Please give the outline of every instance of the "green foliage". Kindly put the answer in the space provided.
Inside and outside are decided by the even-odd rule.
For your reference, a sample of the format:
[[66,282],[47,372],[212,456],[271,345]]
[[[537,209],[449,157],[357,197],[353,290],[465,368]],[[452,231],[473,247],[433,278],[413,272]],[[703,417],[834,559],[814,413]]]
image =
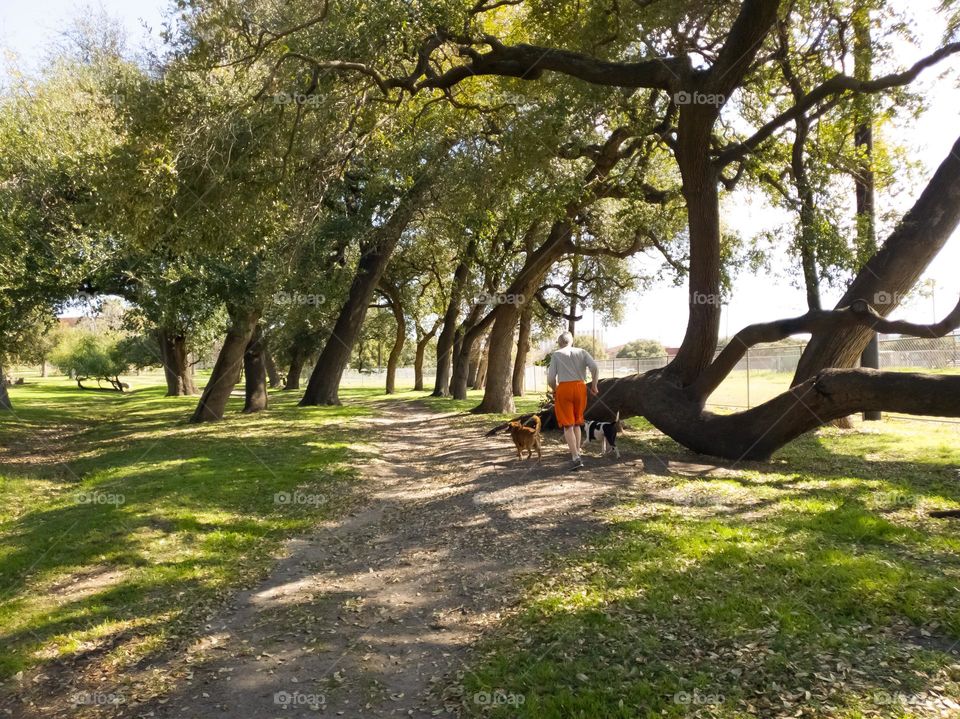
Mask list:
[[62,373],[81,381],[85,379],[113,379],[125,372],[128,366],[127,358],[123,354],[123,350],[130,350],[129,344],[121,345],[119,339],[112,335],[95,333],[81,330],[67,334],[50,359]]
[[0,353],[11,353],[11,348],[28,345],[28,338],[50,325],[60,304],[76,293],[89,269],[96,264],[106,237],[101,228],[88,222],[98,202],[95,186],[97,172],[119,140],[114,126],[115,114],[99,83],[102,68],[63,62],[52,67],[38,79],[17,77],[0,99]]
[[657,340],[642,339],[639,339],[628,342],[617,351],[616,358],[629,358],[634,359],[666,357],[666,351],[663,345]]
[[608,354],[607,350],[603,345],[601,341],[588,334],[584,334],[575,336],[573,344],[577,347],[584,349],[595,359],[599,360],[607,358]]

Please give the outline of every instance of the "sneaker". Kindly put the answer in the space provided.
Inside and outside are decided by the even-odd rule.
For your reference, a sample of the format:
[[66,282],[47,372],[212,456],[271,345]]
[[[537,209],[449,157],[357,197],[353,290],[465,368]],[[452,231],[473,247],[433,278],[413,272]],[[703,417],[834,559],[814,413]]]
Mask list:
[[582,458],[579,457],[571,462],[571,471],[576,471],[584,468],[584,464]]

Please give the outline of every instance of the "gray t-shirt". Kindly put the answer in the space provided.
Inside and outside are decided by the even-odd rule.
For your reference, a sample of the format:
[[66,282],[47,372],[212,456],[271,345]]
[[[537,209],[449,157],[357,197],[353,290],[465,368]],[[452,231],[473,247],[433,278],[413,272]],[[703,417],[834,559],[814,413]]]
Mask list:
[[548,373],[548,383],[576,381],[586,381],[586,375],[588,367],[593,378],[598,378],[598,368],[596,362],[586,350],[572,346],[557,349],[552,353]]

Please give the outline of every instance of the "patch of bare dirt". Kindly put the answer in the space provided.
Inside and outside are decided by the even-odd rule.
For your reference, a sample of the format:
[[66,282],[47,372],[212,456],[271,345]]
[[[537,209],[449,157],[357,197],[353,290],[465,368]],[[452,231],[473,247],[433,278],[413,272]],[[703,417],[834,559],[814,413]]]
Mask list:
[[[711,465],[682,465],[671,460],[624,455],[620,460],[586,455],[586,469],[570,473],[568,454],[558,441],[546,440],[543,461],[517,461],[509,437],[484,438],[488,425],[465,415],[438,415],[413,402],[377,403],[382,416],[373,421],[373,457],[362,468],[368,498],[350,516],[321,525],[312,535],[289,541],[285,556],[261,585],[238,594],[214,617],[186,651],[140,668],[136,673],[81,686],[82,678],[68,686],[82,698],[105,699],[100,705],[35,707],[46,717],[77,715],[172,718],[241,717],[255,719],[322,713],[349,717],[431,716],[458,712],[459,699],[449,694],[450,685],[468,669],[470,651],[484,631],[490,631],[517,602],[521,576],[546,569],[554,553],[572,551],[602,529],[605,509],[670,480],[669,474],[715,476],[725,471]],[[644,475],[644,462],[656,465],[656,476]],[[434,688],[447,688],[446,700]]]

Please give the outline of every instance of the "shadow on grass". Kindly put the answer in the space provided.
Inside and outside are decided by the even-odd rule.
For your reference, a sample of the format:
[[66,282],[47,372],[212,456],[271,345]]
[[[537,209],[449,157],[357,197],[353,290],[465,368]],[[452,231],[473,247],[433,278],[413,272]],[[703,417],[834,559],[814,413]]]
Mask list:
[[[348,430],[372,413],[366,404],[296,410],[297,393],[271,393],[271,410],[253,417],[235,414],[241,403],[232,400],[225,422],[190,426],[186,421],[197,397],[166,398],[162,387],[144,388],[129,394],[85,393],[63,383],[37,383],[20,387],[14,397],[15,413],[0,423],[4,462],[0,475],[0,498],[8,508],[0,514],[0,640],[4,647],[0,677],[36,664],[48,664],[63,654],[78,660],[105,643],[102,637],[130,633],[159,636],[174,632],[181,622],[196,621],[202,607],[231,587],[252,582],[267,568],[282,539],[304,531],[341,510],[353,492],[348,483],[356,474],[348,463],[358,461],[363,451]],[[156,615],[146,626],[127,627],[133,619]],[[347,392],[352,400],[364,402],[372,392]],[[87,573],[99,571],[97,580],[88,580]]]
[[[572,559],[555,577],[532,588],[525,612],[494,631],[485,656],[466,677],[466,696],[475,713],[493,716],[548,717],[595,716],[615,717],[664,716],[793,716],[803,706],[807,716],[852,717],[869,710],[880,716],[903,716],[890,698],[902,694],[912,701],[936,703],[958,689],[949,671],[960,655],[960,605],[956,593],[957,566],[925,565],[891,555],[887,548],[918,533],[889,523],[853,503],[819,514],[785,513],[765,522],[686,518],[668,508],[659,513],[646,504],[644,519],[620,519],[587,554]],[[501,697],[502,707],[477,704],[490,695]],[[511,695],[524,703],[506,704]]]

